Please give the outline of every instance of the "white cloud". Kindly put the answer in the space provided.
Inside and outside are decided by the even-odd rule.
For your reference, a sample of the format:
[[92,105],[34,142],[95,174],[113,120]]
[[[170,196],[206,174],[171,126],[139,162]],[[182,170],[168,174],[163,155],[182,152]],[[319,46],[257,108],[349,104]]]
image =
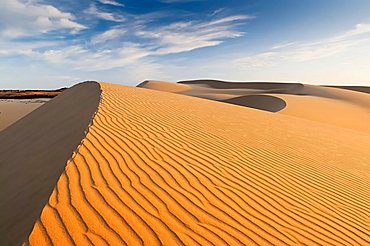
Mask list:
[[33,57],[42,59],[54,64],[67,65],[76,70],[92,71],[105,70],[114,68],[123,67],[149,55],[151,53],[138,45],[133,43],[123,43],[120,47],[112,49],[104,49],[96,51],[89,50],[79,45],[71,46],[59,49],[50,49],[46,51],[39,51],[32,54]]
[[0,42],[0,56],[12,56],[19,55],[32,56],[36,56],[37,54],[36,50],[41,48],[46,49],[60,45],[60,42],[56,41],[47,41],[27,42],[25,43],[23,42],[1,41]]
[[[87,71],[102,70],[124,67],[142,60],[149,57],[157,57],[163,55],[189,51],[194,49],[218,45],[226,39],[240,37],[244,33],[234,30],[234,23],[243,20],[247,17],[241,16],[231,16],[231,18],[226,18],[209,21],[175,22],[166,26],[157,27],[147,26],[141,23],[138,26],[133,23],[115,26],[108,30],[92,37],[89,44],[94,46],[94,50],[75,45],[59,49],[50,49],[44,52],[39,52],[38,56],[52,63],[61,63],[67,64],[75,69]],[[125,35],[129,35],[129,39],[136,39],[138,43],[134,43],[121,40],[127,38]]]
[[77,32],[87,27],[75,21],[75,17],[70,13],[62,11],[53,6],[30,1],[26,2],[22,2],[18,0],[0,0],[1,11],[0,18],[0,38],[8,39],[47,33],[51,31],[62,30],[68,30],[72,32]]
[[233,15],[235,16],[230,16],[222,18],[209,22],[207,25],[218,25],[233,22],[237,21],[246,20],[254,19],[255,17],[256,16],[248,15]]
[[288,46],[292,46],[296,43],[292,42],[282,42],[284,43],[280,43],[273,45],[274,46],[270,48],[273,50],[280,49],[290,47]]
[[121,27],[115,27],[104,32],[94,36],[91,40],[92,43],[94,44],[103,43],[107,41],[113,40],[125,34],[126,32],[126,31],[123,27],[119,26]]
[[250,18],[248,15],[243,16],[239,15],[240,16],[231,16],[211,21],[200,21],[178,22],[173,23],[167,26],[155,28],[145,28],[142,30],[136,32],[137,36],[153,39],[156,49],[153,53],[159,55],[189,51],[200,48],[219,45],[226,39],[234,38],[243,36],[245,33],[235,30],[235,24],[242,20]]
[[225,10],[225,8],[221,8],[214,10],[210,15],[210,16],[214,16],[217,15]]
[[356,25],[353,29],[352,29],[335,36],[324,39],[306,43],[293,42],[289,42],[275,45],[270,49],[254,55],[235,59],[236,62],[245,66],[246,67],[263,67],[280,63],[284,61],[299,62],[303,62],[317,60],[350,51],[350,50],[363,45],[370,46],[370,24],[366,23]]
[[98,0],[100,3],[110,5],[123,7],[125,5],[123,4],[113,0]]
[[92,4],[84,11],[84,13],[89,15],[92,17],[96,17],[100,19],[116,22],[122,22],[126,20],[126,19],[120,16],[113,13],[107,12],[102,11],[97,8],[96,5]]
[[[244,33],[236,30],[236,26],[247,19],[252,17],[245,15],[240,15],[218,18],[208,16],[211,20],[180,22],[175,22],[165,25],[155,27],[151,24],[152,19],[144,20],[138,16],[133,16],[127,15],[127,21],[120,23],[101,33],[93,35],[87,42],[76,42],[76,40],[69,40],[64,43],[51,42],[48,46],[39,42],[19,42],[18,46],[14,49],[10,48],[12,43],[0,43],[0,56],[15,55],[21,55],[26,56],[38,62],[46,62],[52,66],[64,66],[76,71],[99,71],[126,67],[141,61],[145,62],[149,59],[156,59],[163,55],[189,51],[200,48],[219,45],[227,39],[239,37],[244,35]],[[111,13],[103,12],[97,9],[96,5],[91,4],[85,13],[105,20],[120,22],[124,19]],[[49,26],[48,19],[40,18],[38,22],[40,26]],[[72,18],[71,14],[56,11],[65,18]],[[70,23],[64,23],[64,27],[70,25]],[[156,18],[167,18],[160,15]],[[35,45],[39,43],[38,46],[30,46],[31,43]],[[133,39],[137,43],[132,43]]]
[[89,51],[82,47],[83,46],[76,45],[74,46],[69,46],[65,48],[59,49],[50,49],[43,52],[37,52],[37,56],[46,60],[49,62],[53,63],[58,64],[68,63],[73,60],[80,59],[89,54]]

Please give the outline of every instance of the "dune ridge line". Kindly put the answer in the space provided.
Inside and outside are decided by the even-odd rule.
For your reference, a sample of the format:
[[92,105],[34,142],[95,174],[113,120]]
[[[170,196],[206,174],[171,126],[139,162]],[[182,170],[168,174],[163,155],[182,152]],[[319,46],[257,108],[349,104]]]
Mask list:
[[47,202],[61,174],[65,169],[67,161],[73,158],[73,154],[81,143],[88,131],[99,104],[101,92],[99,83],[88,81],[74,86],[35,110],[0,133],[0,206],[1,214],[0,227],[0,245],[19,245],[27,239],[35,222],[40,215],[43,208]]

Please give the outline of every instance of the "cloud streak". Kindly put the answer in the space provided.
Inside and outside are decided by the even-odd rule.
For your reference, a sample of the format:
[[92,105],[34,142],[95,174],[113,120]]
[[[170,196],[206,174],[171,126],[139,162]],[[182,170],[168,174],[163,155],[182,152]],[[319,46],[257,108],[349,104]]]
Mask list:
[[103,4],[117,6],[122,7],[125,5],[123,4],[113,0],[99,0],[99,2]]
[[[27,49],[21,54],[38,59],[42,59],[52,64],[64,64],[79,70],[89,71],[100,70],[104,70],[123,67],[141,60],[145,62],[145,58],[155,58],[165,55],[186,52],[196,49],[218,45],[226,40],[243,36],[245,34],[235,29],[240,22],[253,18],[246,15],[238,15],[220,18],[212,18],[209,20],[196,20],[185,22],[181,21],[173,22],[167,25],[163,25],[154,27],[136,16],[126,23],[113,26],[109,29],[97,34],[93,35],[87,43],[72,43],[61,48],[56,45],[45,50],[41,49]],[[131,40],[137,40],[133,43]]]
[[75,16],[69,12],[64,12],[53,6],[30,1],[26,2],[22,2],[17,0],[7,1],[9,0],[0,0],[1,9],[0,20],[0,38],[5,39],[9,39],[44,34],[54,31],[68,31],[72,33],[76,33],[87,28],[86,26],[77,22]]
[[96,18],[108,21],[117,22],[122,22],[126,20],[125,18],[116,14],[110,12],[106,12],[99,9],[97,7],[95,4],[90,4],[89,8],[88,8],[83,12],[86,14],[90,17]]
[[332,37],[307,43],[289,42],[275,45],[268,50],[246,57],[235,59],[236,63],[252,68],[271,66],[283,62],[304,62],[322,59],[349,51],[354,48],[365,45],[366,46],[370,46],[370,23],[363,23],[357,25],[352,29]]

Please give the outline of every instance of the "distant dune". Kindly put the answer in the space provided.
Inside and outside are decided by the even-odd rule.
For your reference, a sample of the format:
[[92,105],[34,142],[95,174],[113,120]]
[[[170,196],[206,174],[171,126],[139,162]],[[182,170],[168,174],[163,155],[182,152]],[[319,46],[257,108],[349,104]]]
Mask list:
[[327,86],[330,87],[344,89],[356,91],[360,92],[369,93],[370,93],[370,87],[362,86]]
[[231,103],[238,105],[292,116],[309,120],[364,132],[370,133],[370,94],[365,92],[370,91],[368,87],[334,87],[307,85],[298,83],[245,82],[229,82],[213,80],[194,80],[192,81],[181,81],[177,83],[158,81],[146,81],[138,85],[140,87],[198,97],[222,102]]
[[[326,110],[338,108],[335,113],[338,120],[345,114],[360,116],[360,111],[352,112],[344,111],[364,107],[368,99],[360,93],[346,90],[302,85],[263,85],[252,90],[276,90],[280,93],[245,93],[236,88],[240,94],[220,93],[219,100],[235,100],[227,103],[177,94],[186,87],[190,94],[198,93],[190,83],[177,84],[145,83],[146,88],[156,86],[155,90],[100,83],[101,93],[94,83],[78,85],[52,100],[0,133],[1,210],[6,217],[1,219],[2,245],[12,245],[23,241],[25,245],[136,245],[140,244],[153,245],[226,245],[252,244],[267,245],[370,245],[370,134],[351,125],[343,126],[283,113],[288,109],[298,112],[312,107],[313,117],[321,117]],[[277,113],[233,104],[253,95],[259,96],[255,102],[265,103],[273,98],[285,101],[287,105]],[[156,91],[165,88],[171,92]]]

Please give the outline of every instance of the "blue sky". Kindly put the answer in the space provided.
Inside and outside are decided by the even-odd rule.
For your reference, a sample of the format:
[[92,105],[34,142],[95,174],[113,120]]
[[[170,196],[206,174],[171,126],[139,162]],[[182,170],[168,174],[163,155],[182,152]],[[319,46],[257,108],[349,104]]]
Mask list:
[[370,85],[370,1],[366,0],[189,0],[97,0],[93,1],[51,0],[0,0],[0,88],[55,88],[72,85],[80,81],[94,80],[131,85],[135,85],[146,79],[174,81],[189,79],[208,78],[238,81],[297,81],[315,84],[337,84]]

